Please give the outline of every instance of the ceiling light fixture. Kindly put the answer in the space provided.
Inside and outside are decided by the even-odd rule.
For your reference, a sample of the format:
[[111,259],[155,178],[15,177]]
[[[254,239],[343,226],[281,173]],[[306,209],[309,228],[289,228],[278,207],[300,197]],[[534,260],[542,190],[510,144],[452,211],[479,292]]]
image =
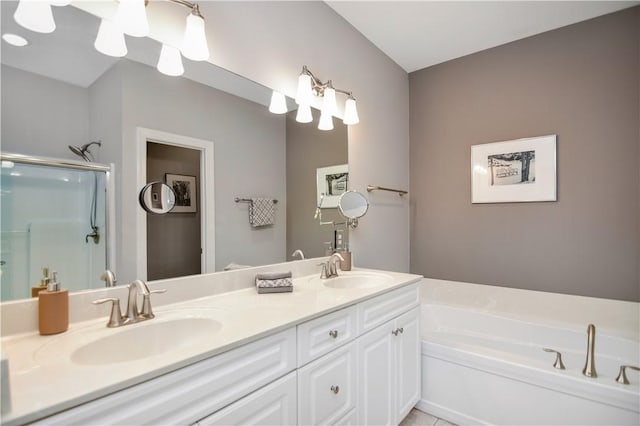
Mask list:
[[336,93],[341,93],[347,95],[347,99],[345,105],[343,123],[346,125],[353,125],[359,123],[359,119],[357,111],[356,102],[352,92],[341,89],[334,88],[331,79],[324,83],[315,76],[305,64],[298,79],[298,84],[295,102],[299,105],[296,121],[303,123],[307,123],[312,121],[311,108],[310,108],[313,96],[322,97],[323,99],[320,119],[318,127],[321,130],[333,130],[333,115],[337,113],[336,97]]
[[9,44],[13,46],[20,47],[22,47],[28,45],[28,41],[24,38],[18,35],[10,33],[6,33],[2,35],[2,39]]

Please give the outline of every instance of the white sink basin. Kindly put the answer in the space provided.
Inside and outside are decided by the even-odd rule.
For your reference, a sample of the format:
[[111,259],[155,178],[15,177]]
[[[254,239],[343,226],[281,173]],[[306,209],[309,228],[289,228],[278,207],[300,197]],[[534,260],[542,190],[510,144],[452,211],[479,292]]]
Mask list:
[[337,289],[363,289],[377,287],[390,283],[393,279],[389,275],[372,273],[348,273],[344,272],[338,276],[327,279],[313,278],[312,281],[317,281],[327,287]]
[[191,318],[177,318],[166,321],[148,320],[137,324],[127,325],[120,329],[111,329],[112,333],[91,342],[87,343],[73,351],[71,355],[71,361],[76,364],[85,365],[99,365],[133,361],[175,350],[189,345],[210,337],[222,328],[222,324],[214,319],[189,317]]

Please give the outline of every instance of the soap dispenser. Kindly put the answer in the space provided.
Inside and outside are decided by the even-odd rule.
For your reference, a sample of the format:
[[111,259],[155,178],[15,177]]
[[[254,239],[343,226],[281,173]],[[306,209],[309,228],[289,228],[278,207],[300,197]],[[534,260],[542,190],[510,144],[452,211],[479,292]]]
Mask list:
[[53,271],[51,280],[49,281],[47,289],[39,292],[38,297],[39,331],[41,335],[48,335],[62,333],[68,329],[68,320],[69,316],[68,301],[68,290],[61,290],[56,271]]
[[35,286],[31,288],[31,297],[38,297],[39,292],[44,291],[42,290],[47,290],[48,284],[51,280],[49,276],[49,268],[47,267],[42,268],[43,276],[40,282],[40,286]]

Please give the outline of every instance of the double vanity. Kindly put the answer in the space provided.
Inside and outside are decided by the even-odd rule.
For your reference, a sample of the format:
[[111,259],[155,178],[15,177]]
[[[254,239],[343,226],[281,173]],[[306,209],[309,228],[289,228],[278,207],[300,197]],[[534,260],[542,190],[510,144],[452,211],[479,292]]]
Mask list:
[[[168,289],[166,294],[153,295],[155,319],[116,328],[106,328],[109,310],[105,305],[91,307],[94,318],[72,323],[67,333],[47,337],[30,332],[3,337],[2,347],[9,364],[11,410],[2,414],[3,425],[32,423],[69,424],[398,424],[420,398],[419,305],[418,284],[421,276],[361,269],[340,273],[338,277],[321,280],[316,259],[294,263],[293,293],[257,294],[250,280],[254,273],[291,267],[292,263],[149,283],[150,290]],[[204,290],[218,286],[233,290],[215,294],[201,295]],[[192,298],[170,296],[182,287]],[[117,289],[95,291],[97,298]],[[85,300],[93,293],[85,291]]]

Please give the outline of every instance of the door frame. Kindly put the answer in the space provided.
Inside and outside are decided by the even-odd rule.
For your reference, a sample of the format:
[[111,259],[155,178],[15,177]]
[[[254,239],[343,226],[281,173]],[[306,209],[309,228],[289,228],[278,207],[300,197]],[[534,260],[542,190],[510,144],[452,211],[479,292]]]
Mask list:
[[[201,152],[200,159],[200,186],[201,250],[201,274],[215,272],[215,203],[214,180],[214,142],[137,126],[136,131],[136,188],[141,189],[147,184],[147,142],[156,143],[198,150]],[[139,206],[136,218],[136,276],[144,280],[147,280],[147,213]]]

